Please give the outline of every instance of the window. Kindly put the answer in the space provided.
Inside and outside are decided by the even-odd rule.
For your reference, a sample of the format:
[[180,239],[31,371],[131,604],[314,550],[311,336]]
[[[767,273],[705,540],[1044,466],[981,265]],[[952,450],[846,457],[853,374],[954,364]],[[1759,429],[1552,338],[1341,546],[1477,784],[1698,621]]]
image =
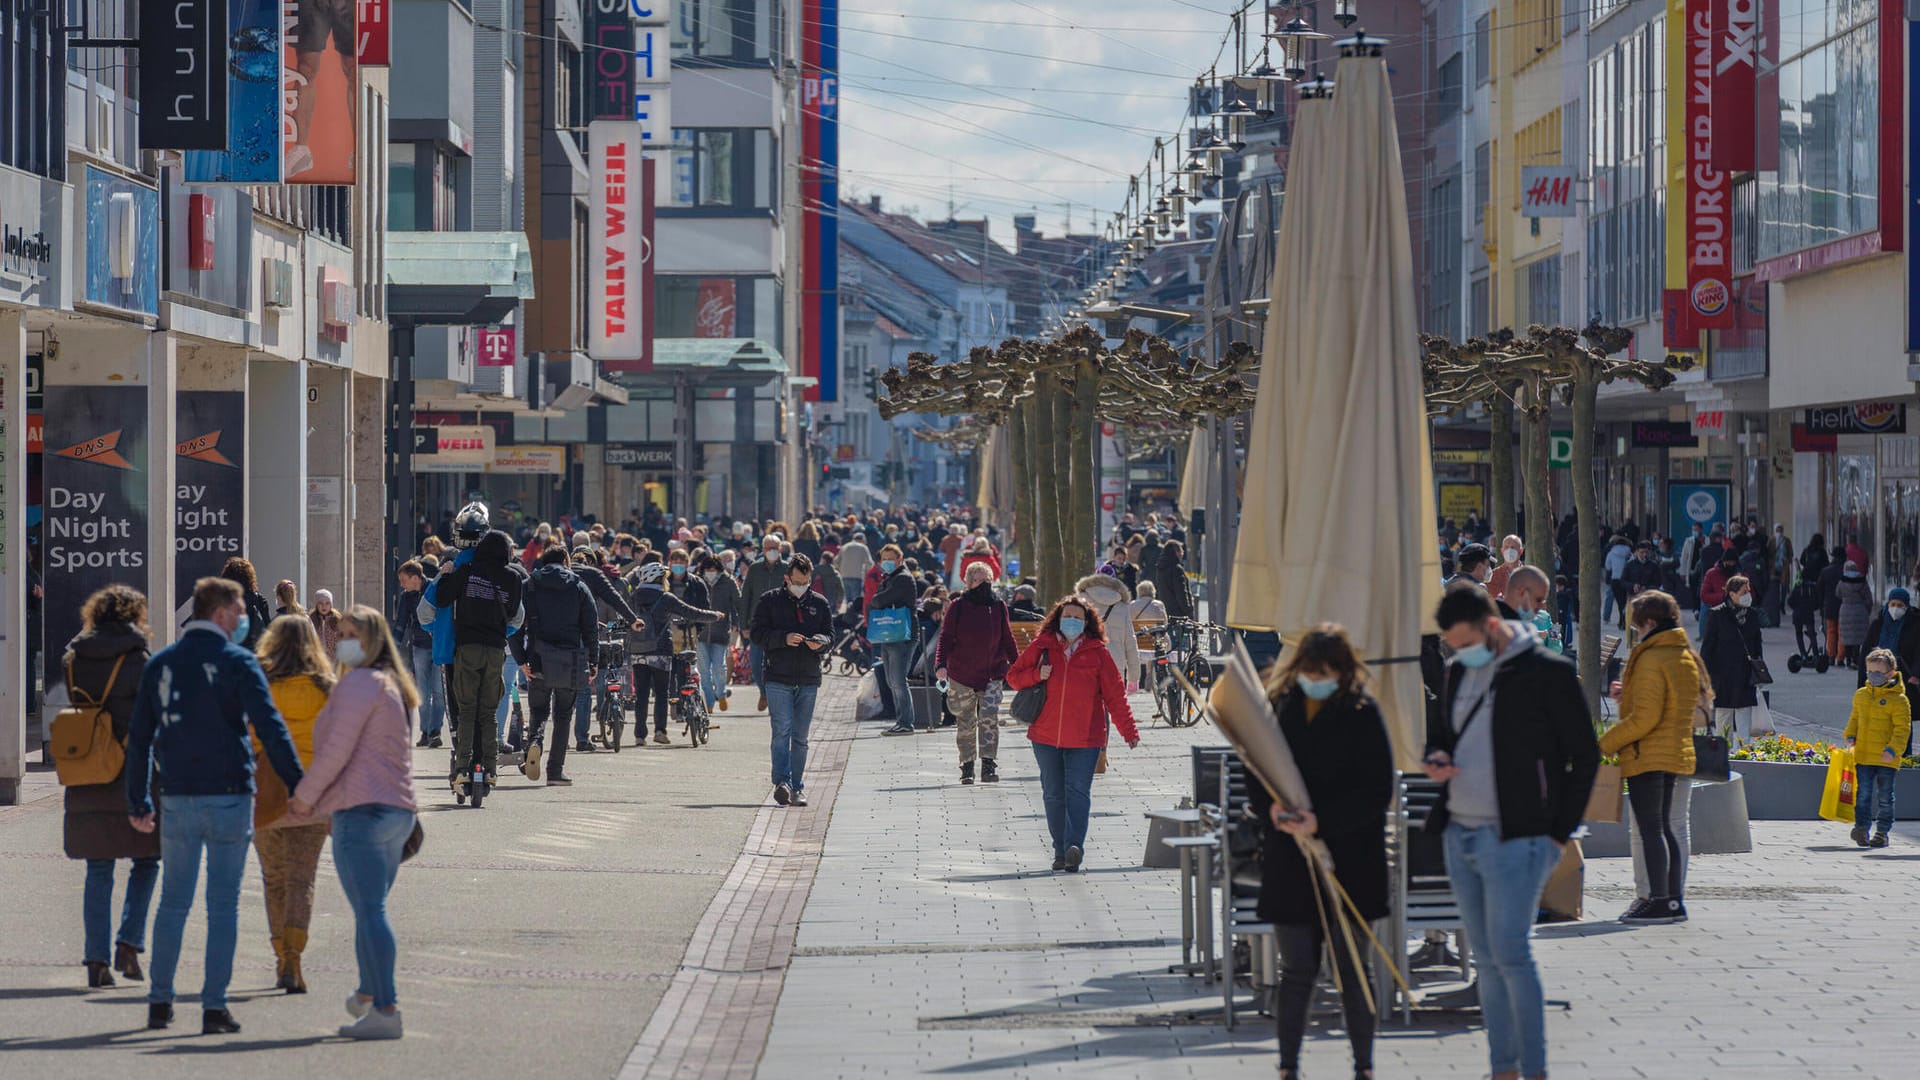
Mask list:
[[775,11],[784,0],[677,0],[670,35],[673,60],[696,60],[710,63],[765,64],[775,48]]
[[59,180],[65,176],[65,115],[66,49],[57,46],[52,28],[56,19],[36,11],[36,5],[9,0],[0,6],[0,164]]
[[1484,85],[1491,79],[1491,50],[1490,27],[1491,12],[1481,16],[1475,23],[1473,47],[1476,79],[1476,85]]
[[1474,175],[1474,222],[1478,226],[1484,222],[1491,199],[1491,169],[1490,144],[1482,141],[1476,149],[1473,169]]
[[779,204],[779,163],[778,142],[768,129],[724,128],[716,129],[676,129],[670,206],[691,209],[743,212],[771,210]]
[[1561,0],[1515,0],[1513,35],[1516,69],[1523,69],[1535,62],[1559,43],[1561,24]]
[[1462,254],[1461,215],[1461,183],[1457,164],[1428,188],[1425,248],[1427,269],[1424,282],[1426,301],[1426,328],[1428,332],[1454,338],[1459,336],[1458,312]]
[[[1808,0],[1781,12],[1778,137],[1760,153],[1777,155],[1777,172],[1761,171],[1758,190],[1759,255],[1762,260],[1875,229],[1879,224],[1879,28],[1874,5]],[[1762,139],[1770,134],[1762,124]]]
[[1524,288],[1520,325],[1538,323],[1550,327],[1562,323],[1561,304],[1561,263],[1558,257],[1551,255],[1527,265],[1520,271]]
[[558,127],[577,130],[586,127],[584,69],[580,51],[561,39],[556,43],[555,108],[554,115]]
[[1589,272],[1587,277],[1586,316],[1627,324],[1657,315],[1664,285],[1663,80],[1663,24],[1658,20],[1623,37],[1616,45],[1597,54],[1590,66],[1586,114]]
[[1482,276],[1471,282],[1468,309],[1468,337],[1484,337],[1490,330],[1490,278]]
[[1434,88],[1430,101],[1432,110],[1429,123],[1437,125],[1443,123],[1458,113],[1461,105],[1462,88],[1461,83],[1463,59],[1459,52],[1454,52],[1436,71],[1434,77]]
[[389,160],[388,209],[388,227],[390,231],[404,232],[419,230],[416,214],[416,143],[393,143],[390,149]]
[[777,281],[769,277],[660,275],[655,278],[655,336],[691,338],[759,338],[778,343],[781,329],[781,299]]

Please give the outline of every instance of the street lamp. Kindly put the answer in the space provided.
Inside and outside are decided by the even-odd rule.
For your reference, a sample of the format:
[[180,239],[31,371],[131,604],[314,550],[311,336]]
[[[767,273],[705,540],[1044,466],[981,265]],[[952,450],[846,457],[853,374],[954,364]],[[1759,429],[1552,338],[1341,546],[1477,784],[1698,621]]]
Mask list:
[[1350,28],[1357,18],[1357,14],[1355,0],[1335,0],[1334,9],[1334,18],[1342,28]]
[[1317,100],[1330,99],[1333,95],[1335,87],[1334,81],[1328,78],[1322,73],[1316,72],[1314,78],[1300,83],[1300,95],[1303,100]]

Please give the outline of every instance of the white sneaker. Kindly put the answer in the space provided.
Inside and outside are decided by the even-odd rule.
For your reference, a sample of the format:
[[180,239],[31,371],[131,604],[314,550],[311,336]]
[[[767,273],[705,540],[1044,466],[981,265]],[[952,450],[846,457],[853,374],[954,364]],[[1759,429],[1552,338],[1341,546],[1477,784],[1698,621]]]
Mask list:
[[282,174],[289,180],[312,169],[314,165],[314,160],[310,149],[306,145],[295,143],[287,153]]
[[357,994],[352,994],[346,999],[345,1006],[348,1015],[356,1019],[363,1017],[372,1009],[372,999],[362,997]]
[[401,1014],[397,1008],[391,1014],[373,1009],[353,1023],[341,1026],[338,1030],[340,1035],[358,1040],[396,1040],[401,1038],[403,1033]]

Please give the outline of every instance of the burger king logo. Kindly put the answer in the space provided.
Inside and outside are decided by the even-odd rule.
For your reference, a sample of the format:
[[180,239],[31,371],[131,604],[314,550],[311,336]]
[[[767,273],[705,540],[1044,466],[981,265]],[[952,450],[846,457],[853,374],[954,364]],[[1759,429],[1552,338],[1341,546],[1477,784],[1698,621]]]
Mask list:
[[1716,278],[1708,278],[1698,282],[1691,288],[1691,303],[1698,314],[1705,316],[1717,316],[1725,310],[1729,304],[1730,292],[1726,283]]
[[1900,404],[1892,402],[1857,403],[1853,408],[1857,425],[1863,432],[1874,433],[1885,432],[1897,426],[1897,421],[1900,417]]

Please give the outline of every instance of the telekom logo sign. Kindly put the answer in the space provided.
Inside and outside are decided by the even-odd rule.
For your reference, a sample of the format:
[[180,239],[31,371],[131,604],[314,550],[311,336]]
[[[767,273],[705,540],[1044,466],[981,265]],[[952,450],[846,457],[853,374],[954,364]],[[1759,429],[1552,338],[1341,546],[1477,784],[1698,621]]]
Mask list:
[[497,367],[512,366],[517,359],[516,330],[512,327],[487,327],[479,329],[476,365],[483,367]]

